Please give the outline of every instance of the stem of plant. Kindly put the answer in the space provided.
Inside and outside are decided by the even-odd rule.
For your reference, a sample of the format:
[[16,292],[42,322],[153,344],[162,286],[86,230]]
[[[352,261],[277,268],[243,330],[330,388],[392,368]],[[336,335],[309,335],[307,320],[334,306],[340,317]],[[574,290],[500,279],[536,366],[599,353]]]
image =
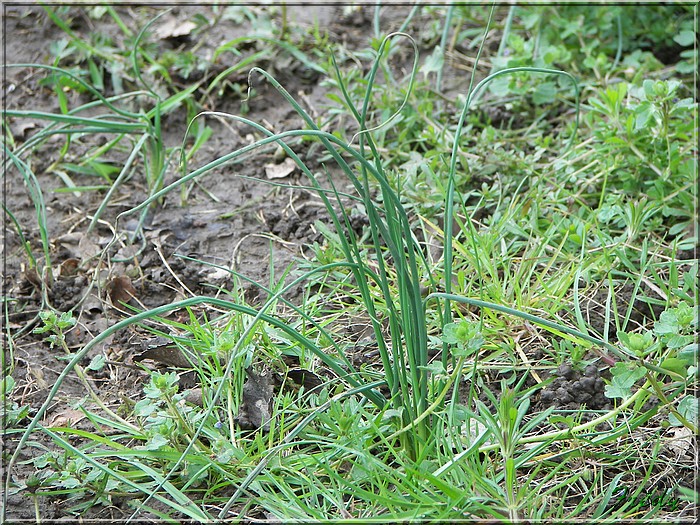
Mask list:
[[655,379],[651,377],[649,372],[647,372],[647,380],[651,385],[659,399],[683,425],[697,435],[698,433],[698,427],[686,419],[677,409],[674,405],[665,395]]
[[450,380],[446,384],[434,402],[414,421],[395,432],[385,439],[389,441],[412,428],[417,424],[421,422],[438,408],[447,394],[451,386],[455,383],[456,379],[461,372],[463,364],[464,364],[465,356],[461,356],[454,370],[450,376]]

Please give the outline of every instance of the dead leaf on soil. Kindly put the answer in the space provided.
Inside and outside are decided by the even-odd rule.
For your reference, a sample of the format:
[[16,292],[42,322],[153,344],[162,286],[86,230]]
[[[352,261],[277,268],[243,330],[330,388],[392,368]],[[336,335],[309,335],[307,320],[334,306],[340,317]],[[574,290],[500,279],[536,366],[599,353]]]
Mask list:
[[92,317],[96,316],[100,314],[104,311],[103,302],[98,296],[91,292],[83,303],[82,311]]
[[[100,316],[93,320],[86,320],[84,323],[85,328],[91,338],[106,331],[111,326],[111,322],[103,316]],[[99,347],[104,351],[107,351],[114,339],[114,333],[102,341]]]
[[102,249],[90,239],[87,235],[83,235],[80,239],[78,243],[78,247],[77,251],[76,256],[80,258],[81,262],[83,263],[100,255],[102,251]]
[[225,280],[231,277],[231,272],[223,268],[213,268],[210,272],[206,273],[206,278],[207,282],[216,282]]
[[193,21],[184,21],[174,17],[169,19],[158,27],[155,31],[155,34],[157,38],[162,40],[172,38],[176,38],[189,35],[197,26]]
[[200,387],[189,390],[185,397],[185,401],[196,406],[203,407],[202,389]]
[[39,390],[44,390],[49,388],[49,384],[45,378],[43,370],[41,367],[35,367],[29,364],[28,369],[28,374],[32,376]]
[[141,342],[141,346],[144,350],[133,357],[133,362],[139,362],[145,359],[149,359],[161,364],[177,368],[193,368],[190,362],[178,347],[174,345],[172,341],[165,337],[159,336],[152,339]]
[[136,297],[137,293],[131,282],[131,279],[127,276],[116,276],[108,283],[107,288],[110,300],[115,307],[119,307],[121,302],[128,303],[132,298]]
[[296,384],[304,387],[305,391],[313,390],[323,385],[324,381],[316,374],[308,370],[301,368],[292,368],[287,371],[287,376]]
[[271,163],[264,166],[265,171],[267,179],[275,179],[284,178],[292,174],[295,170],[297,165],[294,160],[290,158],[286,158],[282,163],[278,164]]
[[133,258],[137,255],[141,248],[135,245],[128,245],[120,248],[116,255],[117,258],[125,260],[129,260]]
[[666,444],[666,447],[677,456],[679,457],[687,453],[691,447],[693,434],[691,430],[685,427],[677,427],[671,429],[674,435]]
[[81,411],[67,408],[57,413],[49,420],[44,420],[46,421],[42,424],[47,427],[72,427],[87,416]]
[[271,374],[264,375],[256,373],[251,367],[246,370],[248,378],[243,387],[243,397],[236,422],[242,429],[249,430],[253,430],[261,428],[264,430],[269,430],[271,417],[270,408],[270,403],[272,399],[273,391],[271,380]]
[[37,128],[38,126],[36,122],[30,121],[20,121],[22,122],[13,121],[10,125],[10,129],[14,139],[17,141],[24,141],[28,136],[28,132]]
[[59,272],[61,276],[65,277],[69,276],[73,276],[77,274],[77,270],[79,265],[79,260],[75,258],[70,258],[61,263]]
[[77,244],[85,237],[85,233],[77,232],[73,231],[73,232],[66,233],[61,235],[56,238],[56,241],[62,244],[66,244],[68,245],[73,244]]
[[33,286],[39,289],[41,288],[41,279],[38,274],[38,273],[34,267],[27,268],[26,266],[23,270],[23,275],[26,281],[27,281]]

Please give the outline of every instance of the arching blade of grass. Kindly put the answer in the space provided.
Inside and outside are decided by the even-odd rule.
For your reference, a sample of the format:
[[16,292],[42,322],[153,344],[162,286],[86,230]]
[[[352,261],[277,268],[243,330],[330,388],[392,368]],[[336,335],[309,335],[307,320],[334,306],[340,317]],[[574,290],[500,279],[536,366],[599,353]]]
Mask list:
[[18,221],[14,215],[5,205],[5,203],[2,203],[3,212],[7,215],[14,226],[19,238],[21,246],[26,254],[29,261],[29,269],[37,269],[37,262],[31,249],[29,242],[26,238],[23,231],[21,226]]
[[124,94],[108,98],[104,97],[101,93],[90,84],[68,70],[59,67],[36,63],[15,63],[13,64],[4,64],[3,67],[11,68],[34,69],[39,69],[49,71],[58,75],[62,75],[66,76],[78,84],[81,88],[90,93],[96,100],[84,106],[85,108],[97,105],[103,105],[111,111],[129,120],[135,120],[139,117],[139,113],[133,113],[115,106],[112,102],[131,95]]

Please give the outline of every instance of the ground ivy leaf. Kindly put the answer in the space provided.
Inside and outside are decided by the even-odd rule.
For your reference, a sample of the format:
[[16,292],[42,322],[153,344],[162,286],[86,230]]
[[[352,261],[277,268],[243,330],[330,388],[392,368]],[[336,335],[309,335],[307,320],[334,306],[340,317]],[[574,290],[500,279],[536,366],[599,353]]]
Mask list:
[[687,364],[691,364],[696,362],[699,353],[700,345],[697,343],[691,343],[681,349],[678,353],[678,358],[684,360]]
[[696,33],[691,30],[682,30],[672,39],[681,46],[686,47],[692,45],[695,41],[696,37]]
[[[677,408],[678,412],[693,425],[697,426],[698,415],[698,411],[700,407],[698,398],[691,396],[687,396],[680,401]],[[669,413],[669,421],[672,426],[684,426],[673,413]]]
[[429,372],[433,375],[442,375],[446,374],[446,370],[443,364],[439,361],[435,361],[425,366],[421,366],[420,368]]
[[105,357],[102,353],[93,357],[90,363],[87,367],[88,370],[98,371],[102,369],[105,365]]
[[544,82],[536,88],[532,98],[534,103],[539,105],[542,104],[546,104],[554,102],[556,95],[557,91],[556,86],[553,82]]
[[458,334],[458,323],[452,322],[453,323],[446,324],[443,329],[443,333],[442,340],[446,343],[450,344],[454,344],[458,343],[462,341]]
[[133,412],[136,417],[147,417],[153,413],[158,408],[151,399],[141,399],[134,404]]
[[680,328],[676,314],[673,310],[667,310],[661,313],[659,320],[654,323],[654,332],[658,335],[662,335],[678,333]]
[[168,441],[166,437],[160,434],[156,433],[146,444],[143,448],[145,450],[155,451],[160,449],[167,445],[168,445]]
[[666,345],[670,350],[681,348],[685,346],[693,341],[693,336],[689,335],[673,335],[666,340]]
[[634,364],[618,362],[611,370],[613,376],[610,385],[606,385],[605,392],[606,397],[611,398],[628,398],[631,394],[631,390],[637,380],[645,375],[645,369]]
[[624,399],[630,396],[631,393],[631,389],[619,384],[614,378],[610,385],[605,385],[605,396],[611,399],[618,398]]

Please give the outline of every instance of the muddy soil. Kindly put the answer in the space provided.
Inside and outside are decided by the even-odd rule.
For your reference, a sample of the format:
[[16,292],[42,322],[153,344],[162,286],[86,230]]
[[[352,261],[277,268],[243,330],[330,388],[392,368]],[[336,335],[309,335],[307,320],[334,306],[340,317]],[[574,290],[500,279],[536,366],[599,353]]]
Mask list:
[[[54,277],[44,300],[60,311],[75,309],[79,327],[69,333],[68,344],[74,351],[124,317],[121,299],[138,308],[152,308],[194,295],[213,295],[234,285],[230,276],[208,263],[232,269],[251,280],[240,282],[249,303],[263,299],[254,283],[269,284],[272,271],[279,276],[286,267],[310,256],[313,243],[323,241],[316,222],[328,223],[328,215],[317,195],[303,188],[307,183],[298,170],[276,181],[290,187],[270,186],[266,170],[284,162],[273,147],[239,163],[226,165],[187,187],[186,205],[182,204],[180,191],[171,192],[149,213],[137,245],[120,244],[108,255],[125,258],[126,262],[90,258],[101,253],[115,234],[134,232],[138,221],[135,215],[116,223],[117,215],[141,203],[148,195],[143,181],[133,177],[118,189],[94,230],[87,229],[106,192],[61,193],[64,183],[50,171],[64,142],[58,135],[50,143],[32,153],[31,164],[44,198]],[[59,349],[51,347],[32,331],[42,304],[40,276],[30,267],[18,230],[5,219],[3,246],[3,295],[14,299],[7,322],[15,337],[11,354],[4,338],[5,357],[14,361],[13,377],[17,383],[14,401],[37,410],[64,366]],[[102,353],[110,363],[104,370],[89,373],[90,383],[109,407],[140,397],[146,372],[127,366],[152,335],[133,328],[107,340],[86,357],[84,365]],[[7,63],[51,63],[46,44],[66,37],[39,7],[15,6],[6,8]],[[555,379],[533,402],[531,412],[551,406],[575,408],[584,404],[593,409],[610,408],[601,377],[606,367],[593,364],[581,371],[566,365],[550,372]],[[229,92],[209,100],[207,109],[241,114],[278,132],[301,127],[301,119],[275,89],[261,79],[254,82],[255,95],[244,103],[241,94]],[[342,6],[290,7],[289,17],[312,28],[314,18],[330,31],[330,38],[351,48],[366,47],[372,34],[372,8],[344,10]],[[8,109],[59,112],[58,100],[50,89],[41,84],[42,73],[36,68],[9,68],[3,80]],[[330,103],[325,96],[329,88],[300,64],[281,54],[278,63],[264,63],[291,94],[300,98],[312,116],[323,114]],[[4,176],[4,200],[34,250],[41,246],[35,207],[19,174],[12,169]],[[191,162],[191,170],[253,141],[252,131],[227,121],[207,118],[213,134]],[[72,424],[90,430],[90,424],[77,418],[70,405],[87,394],[76,377],[69,376],[44,419],[46,425]],[[202,35],[201,53],[210,52],[225,41],[244,35],[247,28],[228,19]],[[102,20],[92,19],[75,9],[72,28],[78,35],[103,32],[124,46],[123,34]],[[188,116],[176,111],[163,119],[163,138],[168,147],[182,143]],[[9,494],[7,513],[10,519],[34,519],[34,513],[25,494]],[[117,12],[130,27],[142,27],[156,12],[155,8],[122,7]],[[74,160],[108,138],[92,134],[74,141],[67,160]],[[43,123],[17,120],[9,123],[15,142],[26,142]],[[382,31],[397,30],[408,8],[382,11]],[[83,516],[89,518],[123,519],[129,509],[97,507]],[[179,7],[171,13],[171,19],[199,14],[213,19],[212,7]],[[311,169],[320,171],[318,152],[303,144],[294,147]],[[41,501],[43,519],[65,518],[60,501]],[[456,92],[464,75],[458,68],[446,76],[445,92]],[[158,44],[177,50],[192,44],[186,37],[161,40]],[[18,465],[11,475],[20,482],[35,472],[33,465]],[[11,454],[18,435],[5,435],[3,461]],[[164,184],[175,182],[180,176],[174,161]],[[115,152],[112,161],[117,165],[126,161],[127,152]],[[93,184],[91,178],[74,177],[76,186]],[[301,301],[303,289],[292,290],[288,298]],[[336,180],[339,191],[351,190],[348,181]],[[422,21],[417,21],[406,30],[418,34]],[[39,433],[36,440],[50,447],[48,439]],[[235,80],[246,84],[246,71]],[[69,103],[84,103],[77,94]],[[31,459],[29,450],[19,460]]]

